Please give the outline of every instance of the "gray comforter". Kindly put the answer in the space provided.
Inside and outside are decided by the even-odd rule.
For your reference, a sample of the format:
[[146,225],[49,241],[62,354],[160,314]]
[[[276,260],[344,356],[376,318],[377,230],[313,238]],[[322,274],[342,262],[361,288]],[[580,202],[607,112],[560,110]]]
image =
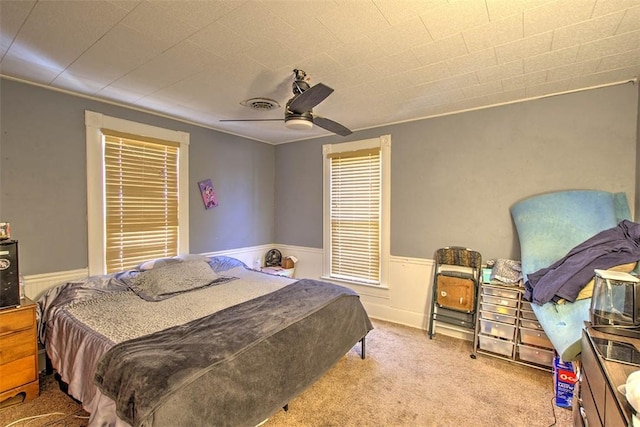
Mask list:
[[279,290],[223,310],[198,320],[118,344],[108,351],[98,365],[94,379],[101,392],[115,401],[118,416],[134,426],[177,425],[255,426],[286,404],[319,378],[373,328],[356,292],[347,288],[313,280],[301,280]]

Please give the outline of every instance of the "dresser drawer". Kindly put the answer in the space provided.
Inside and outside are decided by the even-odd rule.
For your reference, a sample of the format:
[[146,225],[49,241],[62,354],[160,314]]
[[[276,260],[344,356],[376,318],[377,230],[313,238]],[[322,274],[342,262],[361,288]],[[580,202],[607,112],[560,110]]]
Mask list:
[[626,423],[624,417],[620,411],[613,395],[614,391],[607,385],[605,389],[605,417],[604,425],[607,427],[626,427]]
[[27,309],[14,309],[4,312],[0,309],[0,336],[22,330],[31,328],[35,326],[35,318],[33,308]]
[[33,355],[37,352],[35,335],[35,331],[31,328],[26,330],[6,335],[0,335],[0,365],[3,365],[12,361],[23,358],[27,356]]
[[588,427],[602,427],[602,425],[598,412],[595,400],[591,392],[592,387],[588,380],[587,376],[585,376],[583,371],[581,380],[580,393],[580,398],[583,409],[584,407],[584,412]]
[[[593,401],[596,415],[602,420],[604,420],[605,396],[605,388],[607,387],[604,375],[596,358],[595,350],[593,348],[589,340],[583,332],[582,343],[581,363],[582,365],[582,381],[588,384],[589,388],[581,387],[586,392],[590,390],[591,398]],[[589,425],[591,425],[591,420],[587,411],[587,418],[590,420]]]
[[35,354],[4,364],[0,365],[0,391],[9,390],[16,387],[21,386],[34,381],[37,379],[36,364],[36,355]]

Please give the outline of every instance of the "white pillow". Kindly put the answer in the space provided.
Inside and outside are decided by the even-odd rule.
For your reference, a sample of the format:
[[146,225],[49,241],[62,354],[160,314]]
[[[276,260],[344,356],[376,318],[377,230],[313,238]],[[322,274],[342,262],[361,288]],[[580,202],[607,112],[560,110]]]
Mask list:
[[173,257],[169,257],[165,258],[159,258],[146,261],[138,265],[136,269],[140,271],[146,271],[166,265],[171,264],[175,264],[181,262],[181,260],[177,258]]

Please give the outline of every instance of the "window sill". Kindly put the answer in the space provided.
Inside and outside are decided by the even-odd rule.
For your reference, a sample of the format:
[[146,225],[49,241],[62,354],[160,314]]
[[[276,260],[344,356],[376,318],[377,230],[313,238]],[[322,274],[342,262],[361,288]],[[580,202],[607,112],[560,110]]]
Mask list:
[[335,278],[330,276],[323,275],[319,278],[326,281],[363,287],[375,289],[389,290],[389,287],[381,284],[377,285],[371,284],[355,281]]

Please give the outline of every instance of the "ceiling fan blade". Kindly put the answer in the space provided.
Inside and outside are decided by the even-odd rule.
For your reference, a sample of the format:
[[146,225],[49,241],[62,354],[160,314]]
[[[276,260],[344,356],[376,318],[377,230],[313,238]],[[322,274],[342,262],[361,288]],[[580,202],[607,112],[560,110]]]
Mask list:
[[263,121],[282,121],[285,119],[281,118],[272,118],[270,119],[222,119],[218,121],[223,122],[244,122]]
[[329,119],[322,117],[314,116],[313,121],[314,124],[322,128],[332,132],[341,136],[346,136],[351,135],[352,131],[339,123]]
[[289,110],[295,113],[301,114],[309,111],[329,96],[334,90],[331,88],[321,83],[319,83],[293,98],[293,99],[289,105]]

